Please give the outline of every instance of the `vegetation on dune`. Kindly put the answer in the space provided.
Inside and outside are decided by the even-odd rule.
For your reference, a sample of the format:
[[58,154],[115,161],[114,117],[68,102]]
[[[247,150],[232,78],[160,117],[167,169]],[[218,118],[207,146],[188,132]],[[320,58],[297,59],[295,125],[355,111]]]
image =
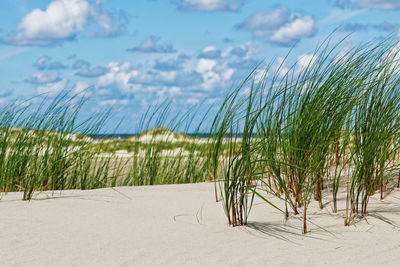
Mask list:
[[[400,185],[399,165],[400,103],[400,70],[396,45],[391,39],[367,43],[345,51],[341,49],[341,42],[332,45],[328,40],[316,49],[308,65],[293,64],[288,70],[282,63],[271,62],[264,70],[254,69],[239,86],[229,93],[215,114],[200,104],[183,113],[174,116],[170,101],[147,109],[138,126],[142,133],[127,140],[94,140],[86,136],[99,133],[109,117],[109,113],[94,114],[83,121],[77,118],[86,100],[68,96],[68,92],[62,93],[48,103],[46,99],[35,111],[14,103],[3,108],[0,113],[0,192],[23,191],[23,199],[30,200],[35,192],[46,190],[87,189],[105,187],[214,181],[216,201],[222,202],[229,224],[233,226],[246,225],[256,196],[283,213],[287,220],[291,214],[303,217],[303,234],[308,233],[307,218],[309,204],[314,200],[324,209],[324,194],[332,194],[333,211],[337,213],[339,204],[346,211],[345,225],[351,224],[355,217],[368,215],[368,199],[378,191],[383,199],[387,186]],[[199,139],[185,135],[190,131],[203,133],[206,129],[209,133],[208,139]],[[347,189],[346,203],[338,203],[339,187]],[[270,197],[282,200],[282,206],[274,205]],[[194,126],[195,117],[200,115],[199,124]]]
[[[302,212],[303,220],[303,233],[307,233],[307,207],[314,198],[323,209],[322,191],[328,186],[333,195],[334,212],[337,212],[337,195],[340,183],[344,182],[347,186],[347,212],[345,225],[349,225],[355,215],[366,216],[369,197],[379,189],[383,197],[384,186],[398,170],[398,163],[392,159],[398,154],[398,139],[400,131],[400,91],[398,57],[393,44],[389,40],[361,45],[344,53],[339,48],[341,44],[330,45],[329,40],[315,51],[313,60],[306,66],[294,65],[282,75],[282,69],[272,70],[268,68],[261,79],[254,76],[234,90],[226,99],[218,115],[219,121],[213,125],[214,153],[220,150],[219,136],[230,131],[232,147],[238,146],[235,141],[240,132],[244,136],[240,148],[230,155],[228,162],[222,169],[221,193],[229,224],[234,225],[246,225],[248,213],[242,214],[242,209],[250,211],[253,197],[257,195],[276,208],[283,211],[269,201],[265,194],[281,199],[285,203],[284,214],[288,218],[290,207],[295,215]],[[344,170],[349,175],[342,182]],[[245,136],[255,136],[249,139]]]
[[[138,150],[146,150],[154,144],[143,142],[138,141],[122,140],[114,140],[110,139],[112,140],[107,140],[95,143],[90,147],[95,150],[107,153],[114,153],[117,151],[125,151],[129,153],[132,153]],[[183,142],[181,141],[177,142],[161,141],[156,145],[162,150],[171,150],[180,148],[185,149],[193,148],[200,153],[206,154],[208,150],[211,146],[211,144],[203,143],[199,143]]]
[[[189,140],[193,138],[184,133],[180,132],[181,133],[176,133],[171,130],[167,128],[159,127],[160,128],[148,129],[147,129],[143,131],[139,134],[139,138],[140,137],[147,135],[155,136],[159,135],[164,136],[162,135],[172,136],[173,138],[180,139],[187,139]],[[133,136],[131,137],[132,141],[133,141],[138,138],[136,137],[138,136]]]
[[[146,142],[123,140],[95,140],[88,137],[99,133],[109,118],[109,112],[102,114],[93,114],[84,120],[78,118],[86,99],[74,96],[70,97],[67,91],[50,100],[46,99],[34,109],[18,104],[13,103],[3,108],[0,114],[0,192],[23,191],[23,199],[28,200],[32,198],[35,192],[46,190],[85,189],[130,185],[146,185],[176,183],[189,183],[205,181],[206,177],[204,170],[207,162],[206,156],[209,144],[205,143],[160,141],[152,138]],[[155,131],[148,131],[156,136],[161,133],[173,133],[169,130],[156,127]],[[168,123],[154,115],[158,123]],[[119,150],[124,150],[131,154],[115,153]],[[185,120],[179,119],[176,127]],[[173,134],[179,137],[183,134]],[[170,125],[174,122],[170,120]]]

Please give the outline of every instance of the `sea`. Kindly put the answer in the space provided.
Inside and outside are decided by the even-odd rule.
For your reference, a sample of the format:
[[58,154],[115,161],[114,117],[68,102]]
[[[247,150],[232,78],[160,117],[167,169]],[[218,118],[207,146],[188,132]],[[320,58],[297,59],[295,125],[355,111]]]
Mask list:
[[[120,134],[117,133],[113,134],[93,134],[88,136],[95,139],[113,139],[122,140],[127,139],[133,136],[138,136],[141,134],[137,133],[128,133]],[[189,133],[185,135],[197,138],[207,138],[209,137],[209,133]]]

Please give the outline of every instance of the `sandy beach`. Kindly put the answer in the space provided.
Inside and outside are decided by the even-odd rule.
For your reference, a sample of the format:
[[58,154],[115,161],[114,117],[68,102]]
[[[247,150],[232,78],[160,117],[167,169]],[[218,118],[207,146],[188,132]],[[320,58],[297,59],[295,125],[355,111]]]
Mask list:
[[332,208],[329,201],[320,212],[313,202],[309,209],[309,234],[301,235],[301,216],[292,216],[286,223],[281,213],[257,199],[252,209],[247,227],[228,227],[221,203],[216,203],[213,196],[213,183],[196,184],[109,188],[85,191],[73,190],[52,193],[43,192],[30,201],[21,201],[21,193],[9,193],[0,200],[0,266],[295,266],[398,266],[398,257],[400,249],[400,204],[400,191],[396,190],[382,201],[378,200],[378,194],[371,199],[368,216],[348,227],[343,226],[344,207],[340,206],[337,214],[331,213]]

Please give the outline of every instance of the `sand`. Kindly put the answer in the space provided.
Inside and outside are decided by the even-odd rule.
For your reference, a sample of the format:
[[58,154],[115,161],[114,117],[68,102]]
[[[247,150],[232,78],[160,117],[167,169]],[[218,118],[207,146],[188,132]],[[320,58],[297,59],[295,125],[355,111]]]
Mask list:
[[309,235],[302,235],[300,217],[291,217],[286,224],[282,214],[257,199],[249,219],[249,226],[232,228],[227,225],[222,205],[214,200],[212,183],[132,187],[122,187],[83,191],[73,190],[60,193],[42,192],[36,199],[29,202],[21,202],[21,193],[9,193],[0,200],[0,266],[7,266],[338,266],[399,266],[400,244],[400,204],[400,191],[396,190],[384,200],[385,205],[375,197],[371,200],[369,216],[348,227],[343,227],[343,200],[339,205],[340,211],[336,214],[331,213],[331,203],[326,203],[326,208],[320,212],[315,206],[310,207]]

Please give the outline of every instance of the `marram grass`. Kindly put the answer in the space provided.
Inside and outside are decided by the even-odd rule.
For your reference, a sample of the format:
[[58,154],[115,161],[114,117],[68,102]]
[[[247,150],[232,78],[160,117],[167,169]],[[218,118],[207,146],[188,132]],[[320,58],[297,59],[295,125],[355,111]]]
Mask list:
[[[398,162],[392,160],[398,153],[398,135],[400,131],[400,91],[398,57],[394,52],[395,44],[389,40],[384,40],[377,43],[371,42],[351,49],[344,53],[340,49],[340,43],[331,45],[328,40],[314,52],[314,59],[307,67],[294,65],[288,70],[267,68],[261,79],[254,74],[247,78],[245,83],[228,95],[218,116],[219,123],[213,125],[214,151],[220,151],[218,139],[228,131],[232,149],[222,169],[221,195],[223,199],[228,222],[233,225],[246,225],[254,194],[258,196],[274,207],[284,212],[287,219],[290,208],[295,215],[301,212],[303,217],[303,233],[307,233],[307,208],[310,202],[316,200],[323,209],[322,190],[332,191],[334,211],[337,211],[337,193],[341,182],[347,183],[347,215],[345,225],[349,224],[355,215],[366,216],[369,197],[379,190],[383,198],[385,184],[389,183],[397,170]],[[265,194],[282,199],[285,205],[282,209],[274,205],[266,198]],[[239,134],[244,134],[240,145],[235,143]],[[343,181],[344,172],[348,173],[347,178]]]
[[[313,58],[307,66],[292,65],[287,69],[288,62],[270,64],[263,70],[256,68],[237,87],[230,91],[219,107],[204,109],[203,102],[183,113],[173,113],[172,102],[167,101],[159,105],[150,107],[141,118],[139,125],[140,136],[126,140],[96,140],[88,137],[101,132],[111,113],[93,114],[82,121],[80,114],[86,100],[64,92],[54,98],[45,100],[35,110],[13,102],[0,111],[0,192],[22,191],[24,200],[32,199],[36,193],[45,190],[88,189],[119,186],[130,186],[211,181],[215,184],[215,199],[223,204],[228,223],[233,226],[247,225],[254,199],[258,197],[279,211],[289,220],[289,214],[302,217],[304,234],[308,232],[307,223],[308,205],[315,200],[323,210],[325,193],[332,194],[333,211],[338,212],[338,205],[346,211],[345,225],[350,225],[356,216],[368,216],[368,199],[378,191],[383,199],[387,186],[400,185],[399,163],[400,105],[400,69],[394,41],[389,39],[359,45],[343,52],[341,42],[333,44],[328,39],[315,50]],[[201,140],[187,136],[190,129],[195,132],[209,132],[209,138]],[[348,191],[346,201],[340,203],[337,196],[340,186]],[[270,201],[271,196],[281,200],[283,206],[275,205]]]

